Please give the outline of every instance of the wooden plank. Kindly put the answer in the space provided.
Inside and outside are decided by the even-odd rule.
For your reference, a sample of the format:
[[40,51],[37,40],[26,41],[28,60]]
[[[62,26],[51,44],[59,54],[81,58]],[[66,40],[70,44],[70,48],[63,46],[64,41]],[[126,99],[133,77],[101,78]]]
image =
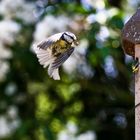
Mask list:
[[[135,75],[135,107],[136,105],[135,112],[135,140],[140,140],[140,68],[137,73]],[[140,44],[136,45],[135,46],[135,58],[139,58],[138,59],[140,63]]]

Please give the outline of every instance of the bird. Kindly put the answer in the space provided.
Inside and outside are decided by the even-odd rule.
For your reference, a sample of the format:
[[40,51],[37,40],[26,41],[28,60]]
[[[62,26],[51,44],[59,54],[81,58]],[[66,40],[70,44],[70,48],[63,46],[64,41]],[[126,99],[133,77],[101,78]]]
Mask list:
[[134,73],[138,73],[140,64],[139,59],[137,57],[133,59],[135,60],[134,61],[132,65],[132,72]]
[[63,32],[57,33],[43,40],[37,44],[33,46],[36,55],[40,64],[43,65],[44,68],[48,67],[48,75],[55,80],[60,80],[59,69],[60,66],[70,57],[73,52],[75,48],[76,45],[77,47],[79,43],[75,34],[71,33],[73,32],[65,31],[67,32]]

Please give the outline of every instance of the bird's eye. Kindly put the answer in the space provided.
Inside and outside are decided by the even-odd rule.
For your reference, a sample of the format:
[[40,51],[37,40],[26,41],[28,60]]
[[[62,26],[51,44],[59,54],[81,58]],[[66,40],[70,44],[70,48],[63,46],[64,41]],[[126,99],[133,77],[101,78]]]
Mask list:
[[72,35],[66,34],[66,35],[72,39],[73,41],[74,39],[74,37]]
[[71,39],[74,40],[74,37],[70,36]]

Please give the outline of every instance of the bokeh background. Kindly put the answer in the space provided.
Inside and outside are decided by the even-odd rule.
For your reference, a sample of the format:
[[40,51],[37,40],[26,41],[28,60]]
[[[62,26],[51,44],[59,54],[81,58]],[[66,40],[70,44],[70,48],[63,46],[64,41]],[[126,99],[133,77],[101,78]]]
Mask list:
[[[0,3],[0,140],[106,140],[134,140],[134,77],[131,68],[132,58],[124,54],[121,46],[121,31],[125,23],[132,15],[140,5],[140,0],[13,0],[1,0]],[[49,78],[47,73],[47,69],[43,69],[38,62],[37,58],[34,53],[32,48],[33,44],[38,42],[51,35],[63,31],[71,31],[77,35],[80,44],[76,49],[74,53],[64,64],[60,69],[61,81],[55,81]]]

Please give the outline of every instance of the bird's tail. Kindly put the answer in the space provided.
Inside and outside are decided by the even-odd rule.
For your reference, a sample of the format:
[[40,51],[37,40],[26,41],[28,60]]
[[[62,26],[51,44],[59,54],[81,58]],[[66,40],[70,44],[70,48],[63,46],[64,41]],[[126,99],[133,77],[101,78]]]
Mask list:
[[50,63],[48,70],[48,75],[51,77],[55,80],[60,80],[59,71],[57,67],[57,69],[53,69]]

